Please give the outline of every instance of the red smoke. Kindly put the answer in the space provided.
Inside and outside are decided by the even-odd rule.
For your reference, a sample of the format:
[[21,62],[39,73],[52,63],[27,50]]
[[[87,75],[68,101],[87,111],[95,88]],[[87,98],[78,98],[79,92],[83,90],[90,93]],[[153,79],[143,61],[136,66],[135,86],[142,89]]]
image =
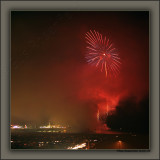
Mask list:
[[[108,112],[115,109],[121,99],[127,99],[127,97],[134,96],[139,100],[149,93],[149,16],[148,12],[124,12],[31,12],[21,12],[12,14],[12,50],[11,57],[12,61],[11,66],[12,71],[11,84],[11,112],[12,120],[16,118],[27,120],[43,120],[43,116],[64,121],[69,120],[78,124],[84,120],[84,124],[88,122],[88,126],[93,126],[96,122],[98,109],[100,114]],[[96,67],[88,65],[85,58],[86,52],[85,33],[91,29],[95,30],[102,34],[107,38],[111,38],[114,45],[118,51],[121,60],[120,73],[116,78],[110,77],[106,78],[105,74]]]

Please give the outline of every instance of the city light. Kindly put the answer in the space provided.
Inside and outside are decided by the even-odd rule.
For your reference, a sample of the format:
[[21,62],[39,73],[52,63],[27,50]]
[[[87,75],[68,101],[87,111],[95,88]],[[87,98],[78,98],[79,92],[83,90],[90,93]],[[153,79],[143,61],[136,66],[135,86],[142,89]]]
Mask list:
[[80,149],[86,147],[86,143],[81,143],[83,144],[78,144],[74,147],[69,147],[66,149]]
[[64,128],[65,130],[66,127],[59,125],[51,125],[50,123],[46,126],[41,126],[38,128]]
[[23,129],[23,127],[19,125],[11,125],[11,129]]

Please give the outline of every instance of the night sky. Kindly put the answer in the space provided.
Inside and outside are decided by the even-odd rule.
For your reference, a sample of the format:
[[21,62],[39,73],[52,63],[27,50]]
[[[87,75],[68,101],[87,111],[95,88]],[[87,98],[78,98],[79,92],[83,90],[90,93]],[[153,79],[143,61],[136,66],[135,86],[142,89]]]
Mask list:
[[[120,101],[132,96],[136,98],[136,101],[140,101],[144,97],[149,95],[149,12],[118,12],[114,11],[98,12],[55,12],[57,11],[49,12],[44,11],[42,12],[36,11],[32,12],[16,11],[12,11],[11,16],[11,120],[13,124],[19,121],[31,121],[42,122],[46,119],[55,123],[79,125],[81,124],[89,126],[96,121],[96,116],[98,109],[102,115],[106,110],[106,106],[108,106],[108,111],[114,110]],[[88,64],[85,59],[86,49],[85,34],[90,30],[94,30],[111,39],[118,51],[122,63],[120,67],[120,73],[116,78],[112,77],[106,78],[104,73],[97,68]]]

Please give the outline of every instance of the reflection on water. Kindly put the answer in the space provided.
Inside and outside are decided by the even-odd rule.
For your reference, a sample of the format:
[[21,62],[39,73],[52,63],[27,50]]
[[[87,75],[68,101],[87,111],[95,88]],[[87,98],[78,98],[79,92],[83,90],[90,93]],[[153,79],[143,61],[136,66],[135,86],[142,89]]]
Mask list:
[[70,150],[79,149],[148,149],[149,147],[149,137],[150,136],[146,135],[128,134],[126,133],[110,131],[109,130],[104,134],[87,134],[69,133],[53,132],[55,131],[50,132],[50,130],[44,132],[43,130],[39,131],[35,130],[25,131],[27,130],[20,131],[16,130],[11,132],[11,148],[14,149],[72,149]]

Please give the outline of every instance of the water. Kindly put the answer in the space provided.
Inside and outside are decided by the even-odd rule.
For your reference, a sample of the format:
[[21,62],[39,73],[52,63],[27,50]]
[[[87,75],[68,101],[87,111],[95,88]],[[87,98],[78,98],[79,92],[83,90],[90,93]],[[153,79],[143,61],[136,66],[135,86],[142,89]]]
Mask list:
[[[33,130],[12,130],[11,133],[11,149],[74,149],[72,148],[81,149],[148,149],[149,147],[149,136],[147,135],[139,135],[126,133],[110,131],[106,131],[106,132],[102,134],[90,133],[92,134],[78,133],[61,133],[60,131],[54,130],[37,130],[31,129]],[[80,145],[80,148],[76,147]]]

